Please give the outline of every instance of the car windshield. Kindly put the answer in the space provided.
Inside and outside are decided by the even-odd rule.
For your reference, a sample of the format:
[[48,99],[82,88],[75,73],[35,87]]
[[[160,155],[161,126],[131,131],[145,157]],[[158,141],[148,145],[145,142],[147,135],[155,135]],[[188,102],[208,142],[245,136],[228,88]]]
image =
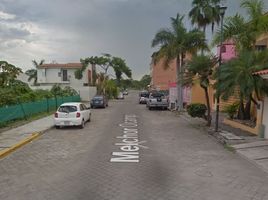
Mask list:
[[72,112],[76,112],[77,111],[77,107],[75,106],[70,105],[66,105],[64,106],[59,106],[61,107],[57,110],[60,112],[66,112],[67,113]]
[[140,96],[143,97],[149,97],[149,93],[141,93]]
[[151,95],[153,98],[157,98],[162,97],[165,95],[161,93],[153,93]]
[[94,99],[92,100],[102,100],[104,98],[101,96],[97,96],[92,98]]

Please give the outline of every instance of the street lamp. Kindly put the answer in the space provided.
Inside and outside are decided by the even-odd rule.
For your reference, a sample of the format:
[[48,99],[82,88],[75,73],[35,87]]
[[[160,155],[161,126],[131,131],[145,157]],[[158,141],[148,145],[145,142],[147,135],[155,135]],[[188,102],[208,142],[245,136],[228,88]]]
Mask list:
[[[219,58],[219,67],[221,66],[222,62],[222,52],[223,36],[223,21],[225,13],[225,12],[227,8],[226,6],[220,6],[219,10],[221,18],[221,24],[220,41]],[[219,108],[220,98],[220,94],[218,94],[217,97],[216,115],[215,124],[215,132],[218,132],[219,118]],[[219,85],[219,81],[218,79],[218,83]]]

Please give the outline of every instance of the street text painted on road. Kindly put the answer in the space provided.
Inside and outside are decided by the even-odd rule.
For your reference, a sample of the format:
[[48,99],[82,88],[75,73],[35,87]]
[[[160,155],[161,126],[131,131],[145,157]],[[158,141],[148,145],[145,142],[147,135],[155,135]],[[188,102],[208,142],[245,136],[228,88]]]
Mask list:
[[122,136],[118,136],[115,138],[120,139],[120,142],[114,144],[117,146],[119,146],[121,151],[116,152],[112,152],[112,157],[109,162],[139,162],[139,151],[140,147],[148,148],[140,144],[146,142],[144,141],[139,141],[138,136],[138,124],[136,115],[125,115],[125,118],[123,123],[119,124],[119,126],[123,128],[123,134]]

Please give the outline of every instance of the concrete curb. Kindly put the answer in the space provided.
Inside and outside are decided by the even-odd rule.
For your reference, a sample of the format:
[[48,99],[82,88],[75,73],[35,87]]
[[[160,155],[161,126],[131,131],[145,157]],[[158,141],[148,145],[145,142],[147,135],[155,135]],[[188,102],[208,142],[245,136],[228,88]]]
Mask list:
[[19,142],[11,147],[8,148],[4,150],[0,151],[0,159],[6,156],[17,149],[25,145],[35,139],[40,136],[40,133],[31,133],[33,134],[29,137]]
[[235,153],[243,159],[247,161],[253,165],[257,168],[264,172],[266,175],[267,178],[268,176],[268,171],[263,167],[255,161],[251,159],[239,152],[240,151],[235,150]]

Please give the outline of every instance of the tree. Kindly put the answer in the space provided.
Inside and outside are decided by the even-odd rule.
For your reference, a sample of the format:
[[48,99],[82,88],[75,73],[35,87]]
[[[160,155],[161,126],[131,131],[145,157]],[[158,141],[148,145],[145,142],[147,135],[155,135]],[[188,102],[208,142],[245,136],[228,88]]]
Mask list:
[[194,56],[185,66],[185,70],[183,73],[183,81],[184,85],[190,86],[194,84],[198,80],[199,84],[204,91],[206,99],[207,109],[207,118],[206,116],[207,122],[207,126],[211,126],[211,116],[210,103],[209,98],[208,89],[210,85],[211,76],[213,72],[213,69],[217,62],[217,58],[215,56],[207,55],[197,55],[199,56]]
[[97,75],[97,94],[105,94],[105,87],[106,83],[108,80],[108,76],[104,74],[106,73],[100,73],[98,74]]
[[142,88],[147,88],[148,86],[149,84],[150,86],[151,80],[151,76],[149,75],[144,75],[140,80],[140,84]]
[[220,0],[193,0],[192,4],[192,8],[189,13],[189,17],[191,18],[191,22],[192,24],[196,24],[199,27],[197,28],[202,28],[204,33],[206,32],[206,27],[210,24],[211,24],[212,32],[214,31],[214,27],[215,23],[219,24],[220,20],[220,15],[219,11],[220,5]]
[[129,78],[131,78],[132,74],[131,70],[128,68],[124,60],[118,57],[113,57],[111,63],[111,65],[114,70],[118,85],[120,85],[121,79],[122,79],[122,75],[124,74]]
[[[159,60],[160,58],[164,59],[167,68],[169,67],[169,63],[174,59],[176,59],[177,80],[179,80],[181,72],[183,71],[182,67],[184,63],[184,58],[186,53],[190,53],[194,54],[200,49],[207,49],[207,45],[205,41],[205,37],[204,33],[196,29],[189,31],[184,27],[183,20],[184,16],[177,14],[176,18],[171,18],[171,29],[160,29],[156,34],[152,42],[152,47],[161,46],[157,53],[155,53],[154,59]],[[178,83],[178,95],[179,109],[181,110],[183,106],[182,87],[181,83]]]
[[[268,94],[268,82],[264,80],[259,76],[254,75],[254,72],[264,69],[268,69],[268,50],[260,52],[244,50],[235,58],[223,64],[219,69],[216,74],[217,81],[216,83],[217,95],[221,94],[223,99],[227,99],[234,94],[238,90],[240,102],[239,103],[239,107],[238,118],[243,120],[244,119],[250,119],[250,112],[251,102],[258,106],[257,100],[260,100],[263,94]],[[254,98],[253,94],[255,94],[257,99]],[[243,105],[246,100],[246,106]]]
[[[237,13],[233,16],[227,18],[224,24],[223,29],[223,40],[231,39],[235,41],[237,51],[248,49],[247,50],[255,49],[255,45],[257,37],[263,33],[268,32],[268,15],[264,15],[264,5],[263,1],[259,0],[243,0],[241,3],[241,7],[245,8],[249,17],[250,18],[246,19],[241,15]],[[221,34],[219,29],[216,34],[213,41],[213,45],[219,44],[221,40]]]
[[[106,76],[108,72],[109,68],[113,68],[119,85],[122,78],[123,73],[124,74],[129,78],[132,76],[131,69],[128,67],[123,59],[118,57],[114,57],[109,54],[102,54],[104,55],[99,57],[97,56],[91,57],[83,59],[81,59],[81,62],[83,66],[81,70],[77,72],[76,78],[81,79],[82,77],[82,71],[90,64],[93,66],[97,66],[102,67],[100,68],[104,70],[104,75]],[[81,74],[81,78],[77,75]],[[94,76],[94,71],[93,74]]]
[[7,86],[10,82],[11,81],[15,79],[21,72],[22,74],[22,70],[19,68],[14,66],[14,65],[7,63],[9,62],[4,61],[0,61],[0,86],[3,87]]
[[37,69],[39,66],[44,64],[45,60],[43,58],[39,63],[35,60],[32,60],[32,62],[35,68],[33,69],[28,70],[24,73],[29,76],[28,79],[28,81],[31,81],[33,79],[34,81],[34,85],[38,84],[37,83]]

